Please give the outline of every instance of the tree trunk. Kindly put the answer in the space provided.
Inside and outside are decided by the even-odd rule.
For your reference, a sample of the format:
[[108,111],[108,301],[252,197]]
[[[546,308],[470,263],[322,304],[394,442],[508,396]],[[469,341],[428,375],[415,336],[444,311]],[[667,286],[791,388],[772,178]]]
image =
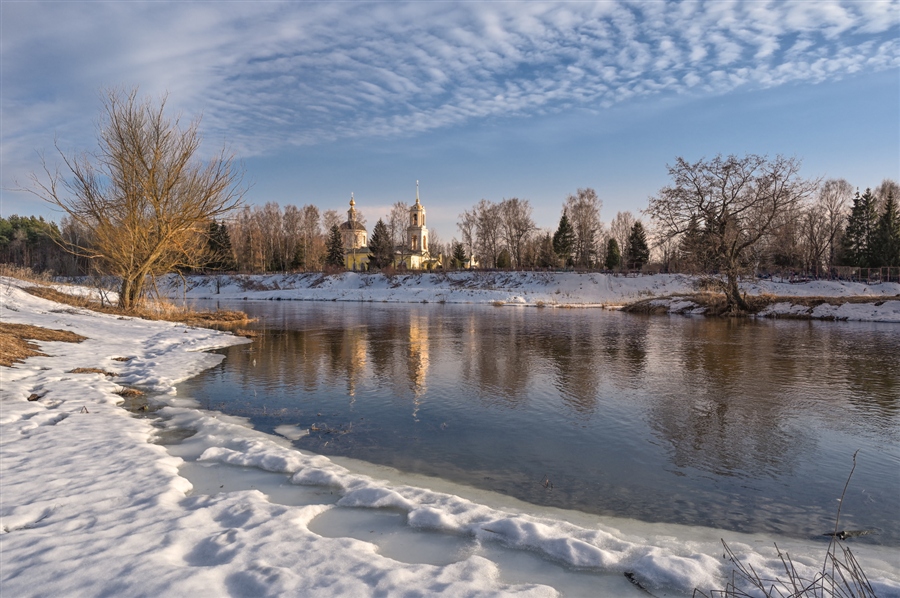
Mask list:
[[118,306],[123,309],[129,311],[133,309],[138,303],[142,294],[144,279],[144,275],[139,275],[130,277],[123,277],[120,288]]
[[733,272],[727,272],[725,284],[726,308],[731,315],[736,315],[742,312],[750,312],[750,307],[741,295],[739,287],[737,274]]

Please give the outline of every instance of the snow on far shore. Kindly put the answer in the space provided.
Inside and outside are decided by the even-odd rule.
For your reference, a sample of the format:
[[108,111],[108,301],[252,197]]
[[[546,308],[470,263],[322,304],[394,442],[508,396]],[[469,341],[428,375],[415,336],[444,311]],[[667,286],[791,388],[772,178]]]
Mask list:
[[[470,303],[552,307],[618,306],[650,298],[658,298],[662,306],[667,297],[695,293],[696,277],[679,274],[622,276],[600,273],[554,272],[476,272],[463,272],[398,274],[391,277],[375,273],[346,273],[328,276],[316,273],[273,275],[219,275],[186,277],[186,288],[179,277],[170,277],[167,282],[168,293],[172,298],[205,299],[393,302],[408,303]],[[841,281],[813,281],[794,283],[771,280],[759,280],[742,284],[742,290],[751,295],[772,295],[780,297],[872,297],[871,303],[822,306],[812,310],[787,302],[771,307],[760,316],[801,315],[815,319],[838,319],[900,322],[900,300],[888,300],[900,296],[900,283],[869,284]],[[681,300],[676,298],[669,311],[676,313],[703,313]]]
[[[375,543],[347,537],[327,537],[311,530],[319,516],[344,508],[382,509],[403,513],[410,528],[468,537],[475,547],[501,545],[582,570],[607,575],[596,596],[643,595],[622,576],[627,572],[656,593],[688,597],[694,588],[721,588],[728,572],[721,557],[721,537],[763,576],[776,575],[782,568],[772,543],[789,552],[800,572],[811,576],[821,564],[823,542],[753,536],[713,530],[588,517],[559,517],[536,508],[509,508],[352,471],[325,457],[295,450],[288,440],[252,430],[243,419],[195,409],[189,397],[174,396],[174,384],[218,363],[223,357],[202,351],[247,341],[228,334],[171,323],[119,318],[70,308],[23,293],[16,281],[0,278],[0,316],[4,323],[24,323],[75,332],[89,338],[81,343],[37,342],[48,357],[34,357],[12,368],[0,367],[0,469],[3,473],[0,500],[0,587],[4,596],[529,596],[554,596],[558,593],[548,585],[508,583],[499,564],[473,549],[441,565],[405,563],[382,555]],[[332,499],[278,503],[257,489],[195,494],[190,482],[179,473],[188,465],[282,473],[299,494],[313,488]],[[881,598],[900,595],[900,580],[895,547],[852,546]],[[159,393],[160,410],[151,417],[136,417],[118,405],[123,384]],[[118,375],[66,373],[78,367],[96,367]],[[194,434],[168,449],[153,440],[184,438],[186,429]]]

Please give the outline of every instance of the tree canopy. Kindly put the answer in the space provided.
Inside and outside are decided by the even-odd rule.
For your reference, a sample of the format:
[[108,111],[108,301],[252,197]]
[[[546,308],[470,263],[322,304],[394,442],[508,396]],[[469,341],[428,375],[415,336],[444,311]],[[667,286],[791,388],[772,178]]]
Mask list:
[[345,267],[343,243],[338,225],[332,225],[330,229],[330,234],[326,244],[326,255],[325,262],[326,266],[334,268],[341,268]]
[[393,260],[393,254],[394,250],[390,232],[383,220],[379,219],[373,229],[373,232],[369,240],[369,248],[370,252],[369,261],[370,266],[375,268],[380,269],[390,266]]
[[800,160],[778,156],[774,158],[750,154],[745,156],[718,156],[709,160],[704,159],[691,163],[680,157],[667,169],[673,183],[662,188],[655,197],[651,197],[647,212],[657,224],[663,238],[680,238],[700,221],[705,223],[704,237],[713,265],[724,274],[723,289],[732,310],[749,309],[739,292],[738,277],[751,267],[753,251],[772,230],[781,214],[795,207],[816,190],[818,182],[804,179],[799,176]]
[[628,245],[626,251],[626,256],[627,264],[630,269],[639,270],[650,261],[650,251],[645,230],[641,222],[637,221],[633,225],[628,238]]
[[607,243],[607,247],[605,263],[605,267],[609,270],[613,270],[619,268],[622,260],[618,242],[615,238],[610,238]]
[[575,232],[568,218],[567,212],[565,208],[560,219],[558,227],[552,238],[552,244],[554,252],[565,265],[569,265],[575,248]]
[[44,165],[46,180],[34,175],[32,192],[61,209],[74,224],[89,234],[71,249],[93,260],[103,272],[117,276],[120,281],[119,306],[128,309],[134,307],[142,297],[147,279],[180,267],[202,266],[207,246],[206,240],[210,221],[225,215],[240,204],[244,191],[241,187],[242,173],[235,168],[233,158],[223,150],[205,163],[197,158],[201,142],[198,120],[185,125],[165,115],[166,97],[157,102],[139,98],[136,88],[129,92],[110,90],[105,94],[96,152],[69,155],[57,148],[64,165],[65,177]]

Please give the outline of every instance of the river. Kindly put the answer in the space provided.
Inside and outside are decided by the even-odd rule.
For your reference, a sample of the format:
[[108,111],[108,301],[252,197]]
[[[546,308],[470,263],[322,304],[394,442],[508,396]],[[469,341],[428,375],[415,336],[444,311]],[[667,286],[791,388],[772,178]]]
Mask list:
[[[311,432],[293,443],[302,450],[363,460],[505,494],[539,505],[642,520],[811,539],[833,529],[838,503],[857,451],[857,465],[842,505],[841,529],[871,530],[860,542],[900,547],[900,328],[895,324],[640,316],[598,309],[560,309],[462,305],[265,301],[218,302],[221,307],[239,307],[257,319],[254,343],[222,350],[227,357],[219,366],[181,384],[178,393],[197,399],[203,407],[249,418],[255,427],[270,433],[289,423]],[[217,302],[199,302],[199,307],[215,307]]]

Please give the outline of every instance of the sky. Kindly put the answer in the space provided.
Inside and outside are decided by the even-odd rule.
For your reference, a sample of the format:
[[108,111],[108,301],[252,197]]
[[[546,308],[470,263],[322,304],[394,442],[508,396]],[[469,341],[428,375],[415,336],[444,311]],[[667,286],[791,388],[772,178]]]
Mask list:
[[1,1],[0,6],[0,215],[40,215],[58,221],[61,215],[29,192],[31,173],[41,173],[41,154],[53,168],[60,161],[54,142],[68,154],[95,149],[103,90],[119,86],[155,98],[167,93],[167,107],[186,120],[201,117],[204,156],[227,146],[244,165],[247,202],[306,205],[345,211],[351,194],[371,225],[397,201],[414,202],[417,179],[434,241],[458,237],[457,216],[483,198],[496,202],[513,196],[530,201],[538,227],[555,229],[566,196],[585,186],[595,189],[603,202],[602,219],[607,223],[621,210],[639,215],[650,197],[669,182],[667,168],[678,156],[693,161],[721,154],[779,154],[801,158],[803,177],[844,178],[861,189],[877,186],[884,178],[900,179],[900,1],[697,2],[155,2]]

